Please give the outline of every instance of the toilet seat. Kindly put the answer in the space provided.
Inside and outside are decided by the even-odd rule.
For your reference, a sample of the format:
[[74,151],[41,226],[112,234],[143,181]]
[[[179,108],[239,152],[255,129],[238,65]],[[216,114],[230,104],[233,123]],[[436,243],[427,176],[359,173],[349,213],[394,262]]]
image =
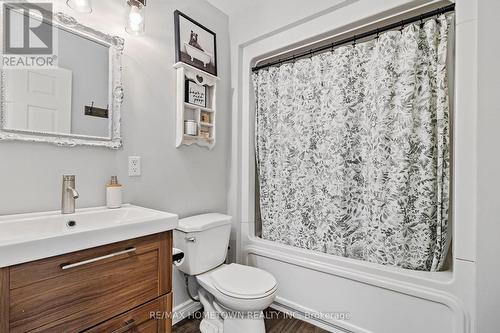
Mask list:
[[219,268],[211,273],[211,277],[215,288],[224,295],[240,299],[252,299],[263,298],[275,292],[277,288],[277,280],[269,273],[260,269],[253,267],[236,264],[230,264]]
[[[223,316],[224,332],[233,333],[265,333],[265,327],[262,315],[262,311],[269,307],[274,301],[278,288],[276,280],[271,274],[257,268],[235,264],[226,265],[224,264],[212,270],[196,276],[197,281],[199,285],[198,293],[206,313],[225,314],[232,313],[236,315]],[[206,317],[204,321],[210,321]]]

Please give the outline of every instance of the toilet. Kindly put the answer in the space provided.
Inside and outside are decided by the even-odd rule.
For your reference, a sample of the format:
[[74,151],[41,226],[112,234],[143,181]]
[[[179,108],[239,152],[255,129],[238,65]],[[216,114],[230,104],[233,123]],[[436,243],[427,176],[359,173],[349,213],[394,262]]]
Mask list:
[[248,266],[236,264],[225,264],[231,228],[231,217],[223,214],[211,213],[181,219],[177,228],[174,232],[174,246],[184,252],[186,258],[177,268],[189,276],[194,276],[199,284],[198,295],[204,309],[204,318],[200,325],[200,332],[205,333],[265,333],[263,310],[273,303],[277,289],[277,281],[271,274],[263,270]]

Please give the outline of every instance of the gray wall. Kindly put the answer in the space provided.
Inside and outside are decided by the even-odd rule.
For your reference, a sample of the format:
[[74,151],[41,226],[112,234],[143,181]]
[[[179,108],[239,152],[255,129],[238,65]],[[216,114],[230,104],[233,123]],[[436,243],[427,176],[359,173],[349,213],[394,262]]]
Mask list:
[[72,98],[71,133],[76,134],[106,137],[109,137],[109,119],[90,116],[85,116],[84,111],[86,105],[91,106],[93,101],[95,107],[101,108],[105,109],[108,103],[108,88],[109,82],[108,77],[109,51],[108,47],[66,31],[61,29],[58,38],[58,63],[59,67],[68,69],[72,71]]
[[[123,58],[125,98],[123,106],[122,130],[124,141],[124,148],[118,151],[90,148],[62,148],[44,144],[0,142],[0,214],[6,214],[60,209],[61,174],[72,173],[77,174],[77,188],[82,196],[77,201],[77,207],[105,205],[104,186],[110,175],[117,174],[124,185],[124,200],[135,204],[176,213],[182,217],[203,212],[226,212],[226,175],[229,157],[229,129],[231,114],[229,105],[230,73],[228,18],[203,0],[149,1],[147,6],[146,35],[139,38],[123,35],[123,13],[116,9],[125,10],[125,2],[117,0],[102,2],[93,1],[94,10],[91,15],[78,17],[85,24],[92,20],[95,26],[115,34],[119,33],[126,38],[125,54]],[[172,67],[175,61],[173,11],[179,9],[217,33],[217,47],[219,74],[217,134],[217,143],[212,151],[195,146],[175,148],[175,73]],[[127,174],[127,160],[130,155],[142,156],[142,177],[129,178]],[[174,305],[187,301],[180,274],[175,271],[174,282]],[[110,17],[101,18],[103,12]]]

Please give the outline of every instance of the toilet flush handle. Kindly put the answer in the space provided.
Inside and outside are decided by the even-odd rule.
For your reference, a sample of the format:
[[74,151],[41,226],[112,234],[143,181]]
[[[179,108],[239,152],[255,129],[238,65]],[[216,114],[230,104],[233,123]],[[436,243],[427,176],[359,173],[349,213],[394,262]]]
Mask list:
[[196,237],[185,237],[185,240],[189,242],[196,242]]

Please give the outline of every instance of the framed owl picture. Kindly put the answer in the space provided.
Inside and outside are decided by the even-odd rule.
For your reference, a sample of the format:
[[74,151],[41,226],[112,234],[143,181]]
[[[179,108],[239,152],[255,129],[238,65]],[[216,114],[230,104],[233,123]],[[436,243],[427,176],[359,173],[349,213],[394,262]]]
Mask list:
[[184,14],[177,10],[174,12],[175,28],[176,58],[176,62],[183,62],[213,75],[217,77],[216,34],[210,30]]

